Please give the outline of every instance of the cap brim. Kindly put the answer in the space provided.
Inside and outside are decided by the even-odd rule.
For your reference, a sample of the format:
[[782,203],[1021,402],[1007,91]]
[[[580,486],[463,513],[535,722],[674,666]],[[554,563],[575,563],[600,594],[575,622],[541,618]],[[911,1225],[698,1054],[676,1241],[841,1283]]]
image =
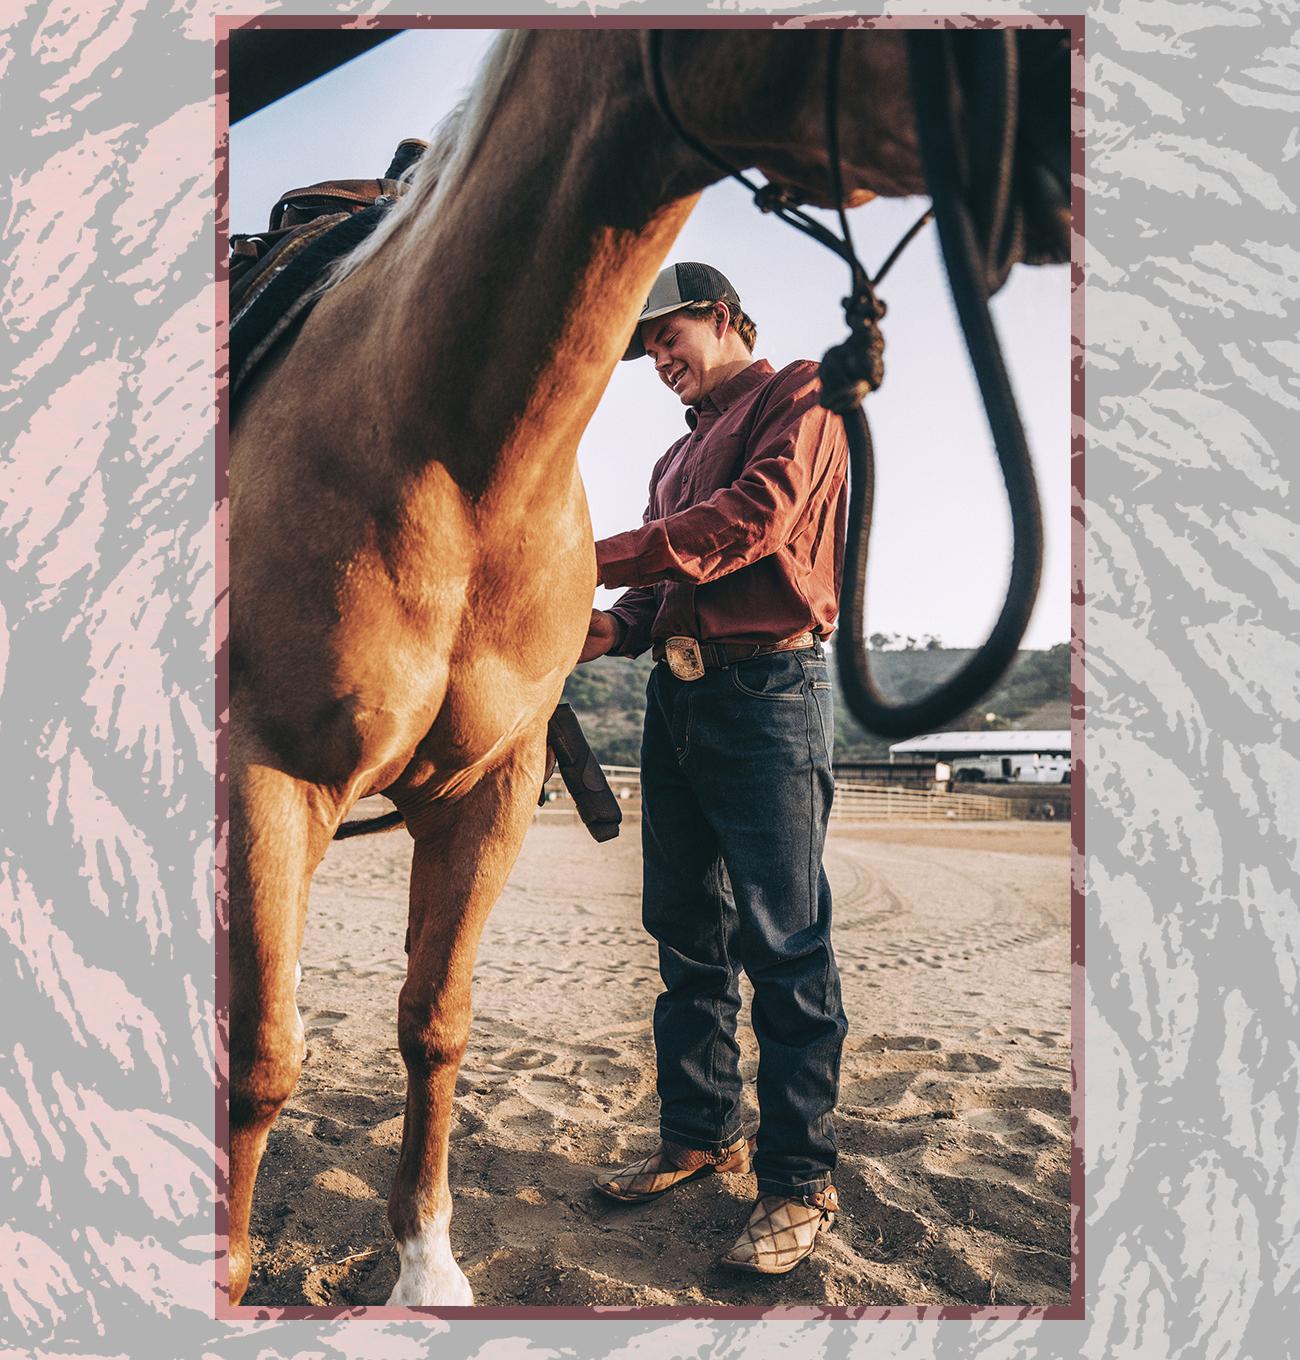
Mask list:
[[623,362],[646,356],[646,351],[640,339],[640,327],[645,322],[684,308],[693,305],[689,300],[672,303],[654,310],[645,311],[639,316],[627,349],[623,357]]

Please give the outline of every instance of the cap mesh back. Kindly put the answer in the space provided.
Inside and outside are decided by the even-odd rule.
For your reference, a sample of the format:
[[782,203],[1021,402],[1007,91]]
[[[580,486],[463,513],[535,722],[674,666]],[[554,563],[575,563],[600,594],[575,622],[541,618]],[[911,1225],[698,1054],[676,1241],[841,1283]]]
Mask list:
[[679,294],[683,300],[702,301],[723,301],[739,306],[739,300],[728,280],[716,268],[697,262],[679,262],[675,266],[679,288]]

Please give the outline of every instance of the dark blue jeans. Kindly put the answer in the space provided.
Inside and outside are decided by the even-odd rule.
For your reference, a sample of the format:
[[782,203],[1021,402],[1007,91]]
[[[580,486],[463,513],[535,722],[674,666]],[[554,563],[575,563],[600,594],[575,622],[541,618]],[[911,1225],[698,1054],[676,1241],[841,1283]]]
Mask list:
[[709,670],[699,681],[680,682],[661,661],[649,679],[642,751],[643,921],[658,943],[663,987],[654,1016],[662,1137],[687,1146],[717,1151],[741,1131],[741,1084],[736,1028],[741,968],[753,985],[752,1019],[760,1054],[757,1087],[760,1121],[755,1165],[760,1193],[804,1194],[827,1186],[837,1157],[832,1120],[846,1023],[830,936],[831,896],[821,860],[833,791],[831,690],[825,653],[819,644],[806,650],[779,653]]

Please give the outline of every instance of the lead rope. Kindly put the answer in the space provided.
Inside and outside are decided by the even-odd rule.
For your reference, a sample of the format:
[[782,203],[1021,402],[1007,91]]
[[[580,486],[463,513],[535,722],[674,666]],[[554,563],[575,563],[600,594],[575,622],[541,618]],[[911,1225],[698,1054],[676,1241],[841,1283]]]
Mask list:
[[[909,66],[926,178],[933,204],[904,235],[872,279],[856,256],[845,208],[839,146],[838,90],[843,31],[831,31],[826,109],[826,135],[835,201],[844,238],[838,238],[774,185],[758,185],[685,129],[673,110],[664,85],[661,56],[662,30],[649,33],[650,74],[655,101],[672,128],[695,152],[747,188],[760,210],[772,213],[836,253],[851,269],[851,292],[842,302],[850,336],[823,356],[821,405],[841,415],[849,447],[850,498],[845,571],[840,593],[841,637],[835,651],[845,703],[864,728],[886,737],[904,738],[935,730],[964,712],[995,684],[1015,657],[1036,598],[1042,555],[1041,517],[1030,457],[988,308],[990,266],[986,253],[979,250],[960,161],[956,101],[941,94],[956,81],[946,34],[908,33]],[[918,701],[890,702],[875,684],[865,643],[864,599],[874,496],[874,451],[862,401],[883,382],[883,339],[878,325],[886,311],[875,290],[901,253],[933,214],[937,220],[949,281],[986,410],[1009,499],[1014,542],[1011,578],[1004,607],[986,642],[956,674]],[[984,215],[996,232],[991,248],[1006,254],[1001,231],[1010,184],[1012,132],[1006,125],[1014,115],[1014,46],[1003,45],[1001,88],[1005,97],[1000,166]],[[1006,270],[1001,258],[991,268]]]

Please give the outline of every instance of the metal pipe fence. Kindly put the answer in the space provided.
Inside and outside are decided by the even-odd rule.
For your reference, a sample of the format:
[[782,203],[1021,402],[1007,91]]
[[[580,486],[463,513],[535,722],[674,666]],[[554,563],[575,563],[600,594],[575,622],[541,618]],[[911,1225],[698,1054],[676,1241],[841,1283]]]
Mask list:
[[[1013,807],[1007,800],[972,794],[957,794],[837,780],[830,820],[840,823],[892,821],[966,820],[1007,820],[1013,817]],[[640,773],[638,767],[602,766],[613,792],[628,813],[640,808]],[[560,776],[556,775],[546,785],[548,801],[541,813],[577,815]]]
[[852,783],[838,782],[831,812],[832,822],[870,822],[900,820],[1003,820],[1012,818],[1012,807],[1007,801],[984,796]]

